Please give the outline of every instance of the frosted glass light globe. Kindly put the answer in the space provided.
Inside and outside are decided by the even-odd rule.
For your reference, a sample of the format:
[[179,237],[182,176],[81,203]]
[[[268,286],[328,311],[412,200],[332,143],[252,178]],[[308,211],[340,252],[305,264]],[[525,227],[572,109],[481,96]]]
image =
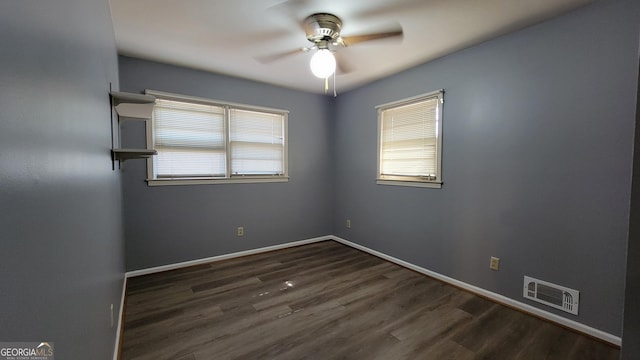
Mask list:
[[321,78],[327,78],[334,73],[336,66],[336,61],[334,55],[327,49],[319,49],[312,57],[310,63],[310,67],[312,72],[316,77]]

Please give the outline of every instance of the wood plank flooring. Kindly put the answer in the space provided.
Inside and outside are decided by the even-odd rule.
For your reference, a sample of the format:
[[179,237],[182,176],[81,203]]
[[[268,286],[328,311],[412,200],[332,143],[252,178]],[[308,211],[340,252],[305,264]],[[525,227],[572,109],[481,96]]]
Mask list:
[[487,300],[355,249],[332,241],[318,243],[129,279],[126,294],[126,316],[121,349],[121,360],[164,359],[189,360],[256,359],[537,359],[618,359],[619,349]]

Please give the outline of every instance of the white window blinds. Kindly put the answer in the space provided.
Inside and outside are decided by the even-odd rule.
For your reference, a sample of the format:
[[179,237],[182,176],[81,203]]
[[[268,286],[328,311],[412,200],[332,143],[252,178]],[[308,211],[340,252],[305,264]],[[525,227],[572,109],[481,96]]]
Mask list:
[[230,109],[230,132],[231,160],[231,175],[284,175],[284,117],[280,114],[269,113],[235,109]]
[[221,180],[249,176],[253,178],[287,178],[286,132],[287,112],[280,110],[239,105],[218,103],[204,99],[187,97],[158,92],[151,92],[157,98],[153,113],[152,134],[153,147],[159,152],[149,164],[150,180],[191,180],[196,179]]
[[216,177],[225,176],[226,171],[225,131],[224,108],[216,106],[157,99],[154,111],[154,146],[158,153],[156,160],[156,171],[157,177]]
[[440,153],[440,143],[439,139],[442,91],[425,96],[380,107],[379,112],[379,179],[386,179],[414,181],[434,181],[439,180]]

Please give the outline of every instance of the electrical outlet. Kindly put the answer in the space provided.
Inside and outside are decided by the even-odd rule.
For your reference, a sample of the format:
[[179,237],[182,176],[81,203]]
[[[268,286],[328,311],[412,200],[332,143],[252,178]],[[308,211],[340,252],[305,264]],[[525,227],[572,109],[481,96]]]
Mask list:
[[351,228],[351,221],[352,220],[348,219],[346,221],[346,228]]
[[112,302],[110,305],[110,325],[112,329],[114,325],[114,306]]
[[499,269],[500,262],[500,258],[494,257],[492,256],[490,259],[490,269],[498,271]]
[[244,228],[242,227],[238,227],[237,230],[237,236],[241,237],[242,236],[244,235]]

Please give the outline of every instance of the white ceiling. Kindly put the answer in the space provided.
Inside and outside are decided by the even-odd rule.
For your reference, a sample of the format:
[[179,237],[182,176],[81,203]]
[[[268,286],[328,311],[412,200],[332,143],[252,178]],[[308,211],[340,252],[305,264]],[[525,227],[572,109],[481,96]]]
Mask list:
[[324,0],[110,0],[117,45],[120,54],[184,66],[244,78],[321,94],[324,90],[324,81],[313,76],[309,69],[310,52],[297,54],[264,65],[255,58],[312,45],[307,40],[300,24],[308,15],[319,12],[333,13],[343,20],[342,36],[347,36],[389,30],[400,25],[404,32],[404,37],[362,43],[338,50],[340,57],[353,71],[337,75],[337,91],[345,91],[461,49],[551,18],[595,1],[589,0]]

